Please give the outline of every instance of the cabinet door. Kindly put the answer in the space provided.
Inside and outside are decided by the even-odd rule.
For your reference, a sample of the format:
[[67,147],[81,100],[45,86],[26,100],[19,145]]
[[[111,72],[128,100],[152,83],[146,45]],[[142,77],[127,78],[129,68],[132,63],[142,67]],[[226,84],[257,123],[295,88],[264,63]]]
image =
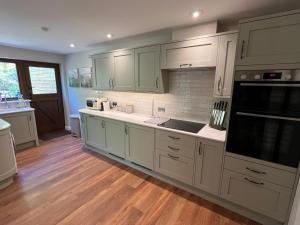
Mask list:
[[105,128],[104,124],[104,120],[103,120],[99,117],[94,116],[90,115],[86,115],[85,118],[85,143],[94,147],[98,149],[105,150],[106,146]]
[[223,143],[210,141],[206,140],[200,140],[198,146],[198,150],[196,154],[195,186],[203,190],[214,194],[218,194],[219,192],[220,183],[222,167],[223,152],[224,147]]
[[240,28],[237,60],[235,64],[240,65],[270,64],[289,63],[300,63],[300,13],[288,15],[275,17],[267,19],[244,23],[240,23]]
[[254,211],[265,215],[275,219],[279,221],[284,222],[287,215],[288,209],[289,204],[291,196],[291,189],[270,183],[266,181],[249,176],[227,170],[224,170],[223,174],[222,187],[221,193],[224,198],[235,203]]
[[217,46],[218,41],[217,37],[208,37],[206,38],[202,38],[191,40],[184,41],[162,45],[162,69],[168,69],[189,68],[214,67],[216,66]]
[[93,65],[95,76],[95,80],[96,88],[102,90],[107,90],[112,88],[113,67],[113,58],[112,53],[107,53],[105,54],[104,54],[93,56]]
[[227,34],[229,35],[224,35],[219,37],[218,49],[217,64],[216,69],[214,89],[214,93],[215,97],[229,97],[231,96],[231,92],[233,80],[234,68],[234,63],[236,50],[237,40],[237,34]]
[[6,121],[11,124],[11,131],[14,136],[16,144],[16,145],[25,143],[31,141],[35,139],[35,133],[32,115],[31,112],[29,113],[17,113],[3,116],[2,119]]
[[111,120],[105,120],[106,138],[106,150],[110,153],[117,156],[124,158],[125,158],[125,123],[119,121]]
[[119,91],[131,91],[135,90],[134,71],[134,57],[133,50],[124,50],[120,51],[114,52],[114,57],[113,55],[114,61],[114,73],[112,83],[113,89]]
[[149,169],[153,170],[154,168],[154,141],[155,143],[154,136],[154,129],[141,126],[132,125],[128,125],[127,127],[128,145],[128,157],[131,161]]
[[156,45],[154,46],[135,49],[135,75],[136,89],[137,91],[146,92],[159,92],[159,89],[162,85],[162,83],[160,65],[160,45]]

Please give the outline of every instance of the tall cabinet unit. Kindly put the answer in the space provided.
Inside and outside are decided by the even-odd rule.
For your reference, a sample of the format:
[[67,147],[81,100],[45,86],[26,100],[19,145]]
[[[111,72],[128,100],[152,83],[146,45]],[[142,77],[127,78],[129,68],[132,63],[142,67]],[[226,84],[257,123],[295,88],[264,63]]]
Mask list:
[[218,49],[217,61],[215,77],[214,92],[214,97],[230,97],[232,88],[234,69],[234,64],[236,51],[237,41],[237,33],[230,33],[232,34],[228,34],[219,36]]
[[236,62],[236,65],[255,65],[268,64],[272,65],[281,64],[287,64],[300,63],[300,46],[299,42],[300,34],[300,11],[290,11],[290,12],[246,20],[240,22],[240,27],[238,47]]

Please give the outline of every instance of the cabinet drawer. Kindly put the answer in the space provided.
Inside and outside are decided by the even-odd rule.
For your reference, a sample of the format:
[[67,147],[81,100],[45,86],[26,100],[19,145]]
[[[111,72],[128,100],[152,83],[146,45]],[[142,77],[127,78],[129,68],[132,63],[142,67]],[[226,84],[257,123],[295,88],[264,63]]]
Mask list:
[[255,177],[261,179],[263,179],[269,182],[273,183],[292,188],[294,184],[296,175],[297,174],[286,171],[259,164],[227,156],[225,158],[225,162],[224,166],[226,169],[241,173],[246,175]]
[[168,145],[172,147],[183,149],[186,149],[187,153],[187,155],[190,155],[190,153],[192,150],[194,154],[194,152],[196,144],[196,138],[194,137],[167,131],[160,130],[156,130],[156,148],[158,148],[163,150],[165,149],[170,150],[168,147]]
[[286,217],[291,196],[291,189],[276,185],[263,180],[233,172],[225,169],[223,175],[221,194],[224,198],[235,203],[252,210],[270,217],[283,222]]
[[194,160],[181,156],[177,154],[173,154],[162,151],[156,151],[156,166],[155,170],[160,173],[188,184],[192,185],[193,181],[194,161]]
[[195,150],[195,146],[193,145],[188,146],[183,144],[177,143],[175,141],[171,141],[165,140],[157,139],[156,145],[156,149],[167,151],[178,154],[185,157],[194,158]]

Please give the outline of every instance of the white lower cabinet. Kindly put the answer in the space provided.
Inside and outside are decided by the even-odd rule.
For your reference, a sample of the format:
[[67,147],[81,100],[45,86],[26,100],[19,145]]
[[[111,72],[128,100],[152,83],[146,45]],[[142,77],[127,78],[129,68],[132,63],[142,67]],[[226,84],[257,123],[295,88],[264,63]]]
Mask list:
[[222,197],[228,200],[247,208],[275,219],[279,221],[284,222],[287,215],[292,190],[288,188],[268,182],[264,180],[258,179],[254,177],[248,176],[238,173],[231,171],[225,169],[223,173],[222,187],[221,192]]
[[106,143],[106,151],[112,154],[122,158],[125,158],[125,123],[123,122],[112,120],[105,120]]
[[194,164],[194,160],[174,153],[164,151],[156,150],[156,161],[155,170],[160,173],[162,174],[178,180],[185,183],[192,185],[193,181]]
[[218,194],[220,185],[223,158],[224,148],[224,144],[220,142],[211,141],[209,140],[199,139],[198,146],[195,159],[196,159],[195,174],[195,186],[202,190],[206,191],[213,194]]
[[131,124],[126,126],[126,132],[128,139],[128,159],[133,162],[149,169],[153,170],[154,168],[154,141],[155,143],[154,136],[154,130],[155,129],[146,127],[134,125]]
[[84,136],[86,144],[99,149],[104,150],[106,149],[106,140],[105,127],[104,120],[100,117],[89,115],[81,115],[83,119],[82,119],[84,130]]

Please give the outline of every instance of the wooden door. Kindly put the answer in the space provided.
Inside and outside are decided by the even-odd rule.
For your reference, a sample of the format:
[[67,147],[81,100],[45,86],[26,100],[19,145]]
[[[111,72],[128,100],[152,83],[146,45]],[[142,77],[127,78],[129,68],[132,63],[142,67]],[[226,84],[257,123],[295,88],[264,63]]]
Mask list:
[[65,129],[65,123],[63,103],[61,81],[60,73],[60,69],[58,64],[47,63],[37,62],[23,62],[23,74],[26,80],[25,82],[27,86],[23,94],[28,98],[31,99],[31,105],[35,110],[35,114],[38,134],[41,134],[58,130],[62,130]]
[[84,136],[86,144],[90,145],[98,149],[105,150],[106,148],[106,137],[104,120],[98,117],[90,115],[84,115],[84,119],[83,120],[85,129]]
[[159,92],[159,87],[163,86],[162,85],[162,82],[160,66],[160,45],[156,45],[154,46],[139,48],[135,49],[135,74],[136,90],[142,92]]
[[236,65],[247,65],[270,64],[275,65],[281,63],[300,63],[300,44],[299,40],[300,36],[300,13],[290,14],[292,15],[279,16],[271,18],[253,21],[240,24],[239,42],[238,47]]
[[112,88],[113,66],[113,62],[112,53],[106,53],[108,54],[104,54],[93,56],[93,63],[94,77],[95,81],[96,89],[105,90],[113,89]]
[[223,147],[224,147],[223,143],[216,142],[205,140],[201,140],[199,144],[197,153],[196,154],[196,161],[195,182],[195,186],[201,189],[210,193],[217,194],[219,193],[222,166],[223,154]]
[[112,120],[105,120],[106,138],[106,148],[108,152],[114,155],[118,156],[122,158],[125,158],[125,123],[123,122]]
[[128,150],[128,156],[129,160],[149,169],[153,170],[154,168],[154,130],[155,129],[146,127],[134,125],[127,125],[126,129],[126,133],[128,137],[129,141]]
[[215,78],[214,91],[214,96],[217,97],[230,97],[231,95],[231,91],[233,82],[234,66],[235,57],[237,41],[237,34],[235,33],[233,34],[229,34],[220,36],[219,38],[219,42],[217,62]]
[[120,51],[114,52],[114,57],[113,55],[114,61],[114,68],[112,84],[113,89],[117,91],[133,91],[135,90],[134,65],[134,55],[132,50],[124,50]]

